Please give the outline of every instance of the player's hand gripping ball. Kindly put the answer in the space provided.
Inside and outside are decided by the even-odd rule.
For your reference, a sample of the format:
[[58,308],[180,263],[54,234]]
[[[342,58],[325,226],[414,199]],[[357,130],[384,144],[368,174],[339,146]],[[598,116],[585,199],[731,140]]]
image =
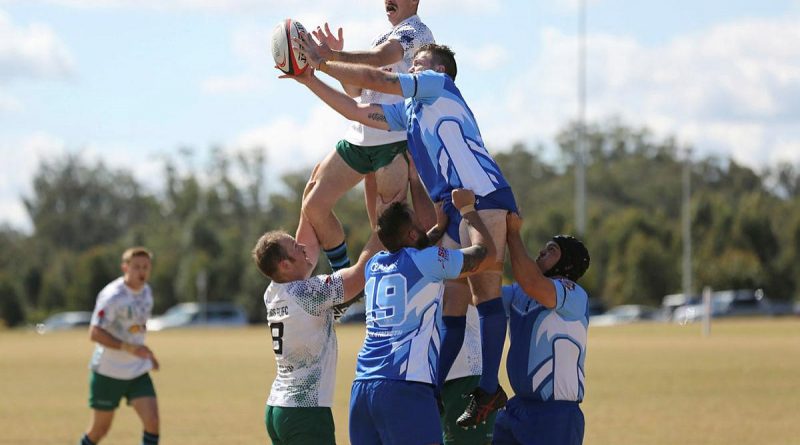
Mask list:
[[302,34],[306,34],[306,31],[302,24],[289,18],[287,18],[276,25],[273,31],[272,38],[272,54],[277,68],[289,75],[301,75],[308,67],[305,54],[292,45],[292,38],[297,38]]

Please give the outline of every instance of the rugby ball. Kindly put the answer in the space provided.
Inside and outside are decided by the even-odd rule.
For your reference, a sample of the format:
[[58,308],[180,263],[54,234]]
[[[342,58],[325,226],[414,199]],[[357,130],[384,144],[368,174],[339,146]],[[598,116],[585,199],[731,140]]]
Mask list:
[[286,73],[292,75],[301,75],[307,68],[306,56],[297,48],[292,45],[292,39],[306,33],[306,31],[302,24],[289,18],[287,18],[276,25],[273,31],[272,38],[272,54],[277,68]]

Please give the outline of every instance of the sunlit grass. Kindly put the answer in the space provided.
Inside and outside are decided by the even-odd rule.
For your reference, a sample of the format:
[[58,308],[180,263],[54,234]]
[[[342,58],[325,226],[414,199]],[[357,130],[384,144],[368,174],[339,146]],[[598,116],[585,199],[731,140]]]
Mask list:
[[[646,324],[590,329],[587,368],[587,395],[583,408],[587,419],[586,445],[661,444],[800,444],[800,318],[716,321],[710,338],[702,338],[699,325]],[[149,333],[149,343],[161,360],[162,370],[152,375],[159,395],[162,421],[162,445],[254,444],[269,443],[263,425],[264,404],[274,373],[271,345],[265,326],[238,330],[181,330]],[[87,365],[92,348],[85,331],[41,335],[28,331],[0,331],[0,416],[3,426],[0,444],[76,444],[90,417],[87,405]],[[355,356],[364,336],[362,326],[337,326],[340,349],[335,408],[338,443],[346,444],[349,389],[354,372]],[[141,427],[132,409],[120,408],[106,444],[137,443]]]

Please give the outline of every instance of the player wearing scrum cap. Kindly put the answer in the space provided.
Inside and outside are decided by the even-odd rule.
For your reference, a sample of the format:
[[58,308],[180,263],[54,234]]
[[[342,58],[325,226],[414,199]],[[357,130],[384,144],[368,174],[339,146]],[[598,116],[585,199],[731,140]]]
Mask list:
[[[505,214],[517,208],[511,188],[485,146],[475,117],[455,84],[457,67],[453,51],[444,45],[428,44],[418,50],[409,73],[386,73],[367,66],[329,61],[321,56],[316,43],[306,36],[294,40],[305,54],[310,65],[344,83],[353,84],[407,97],[405,103],[387,104],[366,104],[357,102],[320,81],[311,69],[293,78],[307,87],[328,105],[345,117],[374,127],[406,133],[409,143],[409,151],[431,200],[442,205],[449,218],[446,235],[442,242],[443,247],[462,247],[468,239],[468,228],[452,204],[449,194],[455,188],[471,189],[477,196],[475,207],[487,224],[497,249],[494,265],[485,271],[469,278],[469,288],[464,284],[457,284],[459,289],[454,293],[449,286],[446,299],[458,306],[451,313],[465,315],[470,291],[480,317],[482,373],[479,385],[469,394],[473,401],[457,422],[461,427],[471,427],[486,421],[492,412],[504,406],[507,396],[498,383],[498,374],[506,332],[506,319],[500,297],[506,234]],[[459,345],[442,348],[441,366],[446,372],[458,352]]]
[[578,404],[583,400],[585,387],[585,363],[588,321],[588,295],[577,282],[591,264],[589,254],[583,243],[571,236],[559,235],[546,243],[534,261],[528,256],[520,235],[521,221],[518,215],[510,214],[507,219],[508,243],[513,272],[517,283],[503,288],[503,302],[509,318],[510,347],[507,360],[507,371],[515,396],[508,401],[506,408],[498,413],[494,429],[494,443],[505,445],[537,445],[542,444],[581,445],[584,433],[584,416]]
[[153,304],[152,290],[147,282],[150,275],[152,254],[143,247],[134,247],[123,252],[121,268],[123,275],[110,283],[99,293],[91,320],[90,337],[96,344],[90,365],[90,389],[89,404],[93,411],[90,426],[81,439],[80,445],[96,445],[110,430],[115,411],[122,397],[133,407],[143,424],[142,445],[157,445],[159,440],[159,415],[155,390],[149,374],[149,370],[158,370],[159,364],[154,354],[145,344],[146,321],[150,317]]

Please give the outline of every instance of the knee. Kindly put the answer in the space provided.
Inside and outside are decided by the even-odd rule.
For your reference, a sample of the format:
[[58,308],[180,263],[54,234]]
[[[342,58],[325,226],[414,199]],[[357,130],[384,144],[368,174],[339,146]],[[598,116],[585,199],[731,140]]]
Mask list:
[[333,203],[317,188],[314,189],[302,200],[302,212],[309,218],[313,219],[325,216],[332,211]]

